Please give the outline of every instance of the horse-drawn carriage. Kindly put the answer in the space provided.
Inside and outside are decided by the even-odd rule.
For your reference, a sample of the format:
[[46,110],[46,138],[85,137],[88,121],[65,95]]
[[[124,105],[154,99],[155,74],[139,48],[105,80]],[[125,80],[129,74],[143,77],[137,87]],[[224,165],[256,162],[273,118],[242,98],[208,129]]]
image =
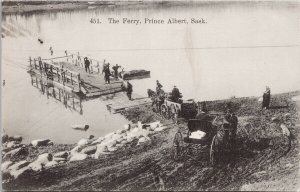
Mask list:
[[209,151],[209,156],[210,164],[213,165],[216,163],[217,157],[220,152],[232,152],[232,140],[228,136],[227,131],[229,131],[222,120],[220,121],[220,114],[212,114],[214,115],[209,115],[204,119],[201,120],[197,119],[190,119],[188,122],[188,131],[185,137],[183,137],[182,133],[178,131],[175,135],[173,142],[173,149],[172,156],[174,160],[178,160],[186,154],[191,152],[190,147],[195,144],[201,146],[201,150]]

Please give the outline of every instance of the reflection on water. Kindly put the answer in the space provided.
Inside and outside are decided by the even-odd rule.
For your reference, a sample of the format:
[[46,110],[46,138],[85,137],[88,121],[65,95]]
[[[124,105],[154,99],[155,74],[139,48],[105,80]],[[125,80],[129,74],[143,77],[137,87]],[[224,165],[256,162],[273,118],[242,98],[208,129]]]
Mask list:
[[36,75],[31,74],[31,82],[32,86],[33,86],[40,90],[42,94],[46,96],[49,100],[49,97],[56,100],[61,102],[65,107],[66,108],[68,108],[77,112],[81,115],[83,114],[82,99],[80,96],[74,93],[61,88],[54,85],[51,80],[44,81],[44,80]]
[[[112,65],[119,64],[127,70],[142,69],[151,71],[151,78],[131,81],[133,85],[133,92],[146,97],[146,88],[155,89],[155,80],[159,80],[163,84],[165,91],[170,91],[173,85],[177,85],[185,99],[206,100],[257,95],[261,95],[266,85],[270,86],[273,93],[288,91],[298,89],[300,84],[299,23],[299,4],[295,2],[248,2],[208,2],[184,4],[180,3],[174,3],[140,4],[132,7],[120,6],[112,6],[72,11],[36,12],[20,14],[3,15],[2,20],[2,50],[3,78],[6,84],[3,96],[3,124],[7,131],[13,134],[26,134],[27,138],[49,137],[62,143],[75,141],[89,134],[102,135],[113,130],[118,129],[127,122],[123,117],[110,115],[107,111],[105,106],[99,99],[83,102],[84,114],[80,115],[80,107],[75,107],[78,111],[73,110],[72,99],[65,99],[70,107],[65,108],[64,99],[58,102],[59,92],[55,87],[53,98],[53,88],[48,88],[49,96],[45,89],[38,85],[50,98],[38,93],[35,88],[30,85],[31,78],[25,73],[29,56],[47,58],[64,56],[64,50],[103,61],[104,59]],[[127,25],[123,24],[115,25],[106,23],[108,17],[113,17],[122,21],[122,18],[137,19],[150,18],[166,20],[170,18],[204,18],[208,23],[204,25]],[[86,133],[70,132],[70,124],[87,124],[91,127]],[[98,18],[104,23],[100,24],[90,24],[91,18]],[[49,47],[53,47],[54,54],[50,56]],[[39,38],[43,40],[43,45],[38,42]],[[68,135],[67,139],[60,135]]]

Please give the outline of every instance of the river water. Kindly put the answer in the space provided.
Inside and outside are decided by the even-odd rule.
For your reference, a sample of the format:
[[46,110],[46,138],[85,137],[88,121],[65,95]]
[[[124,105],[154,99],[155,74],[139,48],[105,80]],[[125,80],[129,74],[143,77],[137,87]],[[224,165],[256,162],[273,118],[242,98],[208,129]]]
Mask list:
[[[300,89],[300,52],[299,48],[300,36],[299,4],[293,3],[234,3],[196,3],[188,5],[176,4],[176,6],[165,4],[144,5],[127,7],[117,6],[90,8],[85,10],[36,12],[23,14],[3,15],[2,20],[2,34],[6,37],[2,38],[2,76],[6,83],[3,89],[2,98],[2,125],[7,133],[23,135],[26,141],[37,138],[49,138],[59,143],[72,143],[90,134],[100,136],[117,129],[127,122],[121,115],[110,115],[105,106],[99,99],[82,102],[83,111],[82,115],[75,111],[65,107],[58,101],[52,98],[48,98],[32,85],[30,76],[26,71],[28,57],[42,56],[44,58],[50,58],[49,47],[53,46],[54,56],[63,56],[65,50],[94,58],[123,66],[125,70],[144,69],[151,71],[151,78],[132,81],[134,92],[144,96],[147,88],[155,89],[155,80],[160,80],[165,90],[170,91],[173,85],[177,85],[185,99],[208,100],[228,98],[234,96],[256,96],[262,93],[266,85],[271,86],[272,93],[276,93]],[[161,19],[167,22],[169,18],[187,19],[188,24],[143,24],[145,18],[154,19]],[[90,129],[86,132],[73,131],[70,126],[74,124],[90,124]],[[123,18],[141,20],[141,24],[122,24]],[[207,22],[203,24],[191,24],[190,18],[203,19]],[[108,24],[108,18],[120,19],[121,24]],[[102,23],[90,23],[91,19]],[[42,39],[44,43],[40,45],[38,38]]]

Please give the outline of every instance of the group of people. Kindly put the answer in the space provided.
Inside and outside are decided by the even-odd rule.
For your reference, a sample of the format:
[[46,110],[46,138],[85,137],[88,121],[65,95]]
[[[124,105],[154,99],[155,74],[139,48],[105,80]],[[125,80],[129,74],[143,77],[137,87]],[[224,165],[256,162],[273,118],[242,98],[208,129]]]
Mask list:
[[[103,66],[102,75],[104,72],[104,77],[105,83],[111,84],[110,83],[110,76],[112,75],[111,72],[110,67],[110,63],[106,63],[108,64],[103,64]],[[117,63],[116,65],[112,67],[113,71],[113,75],[115,80],[119,80],[119,68],[121,68],[121,65],[120,67]]]
[[[179,103],[180,103],[180,99],[182,98],[182,95],[177,87],[174,85],[172,90],[168,97],[168,99],[169,99],[174,102]],[[156,81],[156,93],[158,97],[163,93],[165,93],[162,91],[162,87],[163,87],[159,81],[157,79]]]

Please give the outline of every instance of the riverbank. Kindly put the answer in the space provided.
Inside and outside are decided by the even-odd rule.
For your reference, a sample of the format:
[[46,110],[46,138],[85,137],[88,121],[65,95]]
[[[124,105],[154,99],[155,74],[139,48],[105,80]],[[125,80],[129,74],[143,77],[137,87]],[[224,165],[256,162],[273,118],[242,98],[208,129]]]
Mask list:
[[[187,130],[186,120],[181,119],[178,124],[174,124],[169,120],[162,119],[160,115],[154,112],[150,105],[127,110],[121,114],[134,123],[140,121],[147,123],[158,121],[167,128],[149,135],[148,136],[151,141],[138,144],[138,140],[122,147],[109,154],[100,155],[98,159],[90,158],[80,161],[75,161],[54,165],[38,172],[31,172],[25,173],[17,179],[3,184],[3,188],[7,190],[113,190],[156,190],[160,188],[167,190],[276,190],[297,190],[299,186],[299,146],[298,142],[299,138],[300,120],[299,115],[300,105],[299,100],[294,102],[295,96],[300,96],[300,90],[295,92],[273,95],[271,103],[272,108],[266,111],[261,111],[261,104],[256,97],[246,98],[236,98],[228,100],[208,101],[207,106],[208,110],[223,112],[226,103],[231,103],[239,119],[239,125],[237,135],[239,144],[236,150],[236,154],[227,158],[224,156],[217,166],[213,167],[209,165],[208,155],[204,149],[193,147],[192,153],[177,162],[171,158],[172,142],[175,132],[180,131],[185,134]],[[286,126],[293,136],[291,148],[286,153],[281,147],[283,143],[279,142],[282,137],[281,125]],[[53,145],[36,152],[34,156],[47,152],[56,152],[58,146]],[[279,123],[274,123],[277,118]],[[71,149],[74,145],[67,149]]]
[[128,2],[106,1],[93,1],[89,2],[85,1],[6,1],[2,2],[2,14],[8,14],[23,13],[38,12],[57,11],[78,10],[83,9],[94,8],[104,6],[129,5],[131,5],[139,3],[137,2]]

